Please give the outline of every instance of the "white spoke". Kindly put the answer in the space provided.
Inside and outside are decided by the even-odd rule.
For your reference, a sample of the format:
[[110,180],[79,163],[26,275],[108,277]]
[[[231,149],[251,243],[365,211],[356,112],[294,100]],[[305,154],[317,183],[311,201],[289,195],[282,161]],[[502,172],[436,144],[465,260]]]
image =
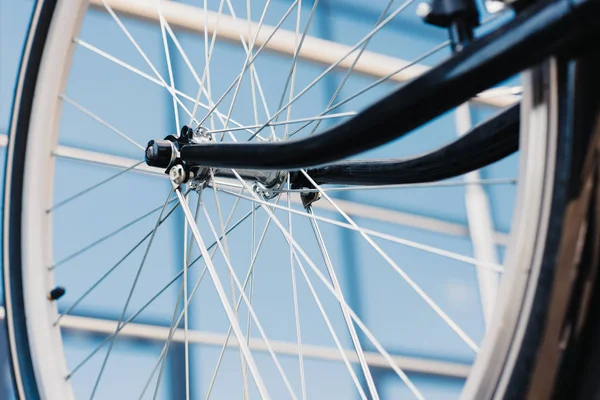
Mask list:
[[186,113],[188,116],[192,117],[192,114],[189,110],[181,101],[177,95],[176,91],[168,85],[166,83],[159,72],[154,66],[145,53],[138,44],[130,33],[126,28],[122,22],[107,3],[106,0],[101,0],[106,9],[130,41],[134,46],[138,52],[144,59],[162,85],[166,89],[169,91],[173,98]]
[[[327,192],[340,191],[371,190],[379,190],[403,188],[432,188],[461,186],[474,185],[512,185],[517,184],[517,178],[496,178],[494,179],[478,179],[466,181],[464,180],[458,180],[442,181],[426,183],[399,184],[385,185],[350,185],[327,187],[323,187],[320,189]],[[319,189],[306,189],[281,189],[276,191],[277,192],[319,193]]]
[[[214,170],[210,169],[210,174],[213,184],[212,188],[220,226],[221,230],[222,239],[227,259],[230,257],[228,244],[226,236],[222,234],[225,232],[225,226],[223,222],[221,207],[219,196],[217,190],[217,186],[214,177]],[[245,362],[244,358],[242,353],[240,351],[240,364],[242,372],[244,384],[244,393],[247,394],[247,382]],[[230,281],[230,286],[232,302],[235,302],[235,292],[232,274],[231,275],[231,271],[229,275]],[[237,318],[239,318],[237,307],[234,310]],[[249,331],[249,324],[248,329]]]
[[364,43],[368,40],[401,12],[409,6],[414,0],[408,0],[404,3],[377,26],[354,46],[339,60],[331,65],[316,78],[307,86],[304,89],[294,96],[292,100],[288,102],[275,113],[271,117],[257,132],[259,132],[271,122],[289,106],[303,95],[324,77],[341,63],[345,59],[353,53]]
[[57,203],[47,210],[48,213],[55,210],[91,191],[128,172],[144,163],[144,161],[139,161],[134,164],[103,180],[82,190],[79,192]]
[[127,135],[117,129],[93,113],[65,95],[63,94],[58,97],[85,114],[89,116],[112,131],[140,149],[145,151],[145,148]]
[[[256,209],[254,203],[251,203],[251,213],[252,211],[251,227],[250,259],[252,261],[256,244]],[[242,366],[243,380],[244,390],[243,394],[244,396],[244,400],[248,400],[249,396],[249,393],[247,377],[247,366],[243,361]],[[250,335],[252,319],[251,318],[251,314],[248,312],[247,318],[246,339],[247,344],[250,346]],[[254,270],[252,269],[250,277],[249,299],[251,304],[253,298],[254,286],[254,278],[255,280]],[[250,5],[248,0],[247,4],[248,8],[248,18],[250,18]],[[243,290],[246,290],[245,285]]]
[[[301,118],[297,119],[290,119],[283,121],[275,121],[269,124],[269,126],[276,126],[293,124],[305,122],[313,122],[317,120],[330,119],[349,117],[357,115],[357,112],[345,112],[333,114],[324,115],[320,115],[312,117]],[[227,128],[211,130],[207,132],[211,134],[215,133],[230,132],[242,130],[247,130],[259,128],[263,125],[258,123],[253,125],[241,126],[233,128]],[[255,133],[254,131],[249,133]]]
[[[275,27],[273,28],[271,33],[264,43],[254,54],[250,60],[248,61],[248,65],[251,65],[255,61],[257,57],[265,47],[289,15],[295,6],[298,0],[295,0],[293,4],[291,5]],[[236,85],[239,80],[242,79],[242,75],[240,73],[234,80],[217,101],[208,112],[206,116],[200,121],[200,124],[208,118],[216,108],[223,100],[227,95]]]
[[[179,272],[149,300],[124,322],[110,335],[99,344],[81,361],[73,368],[66,378],[67,380],[73,375],[103,347],[107,343],[123,329],[127,325],[134,320],[150,305],[168,289],[173,284],[183,275],[183,269]],[[226,231],[227,235],[243,223],[252,214],[249,212],[241,218]],[[232,217],[239,202],[240,201],[236,201],[234,205],[227,221],[228,225]],[[192,266],[201,259],[204,257],[199,254],[188,266],[188,268]],[[216,251],[216,242],[214,242],[206,249],[210,250],[214,248],[213,255]],[[198,286],[207,269],[205,265],[197,284]],[[194,291],[193,290],[189,297],[193,296]],[[179,316],[183,318],[183,313]]]
[[[199,87],[196,98],[192,115],[189,124],[191,126],[195,119],[199,102],[200,102],[201,94],[204,92],[211,107],[214,105],[212,100],[211,89],[210,63],[216,40],[216,35],[218,30],[224,4],[224,0],[220,0],[218,12],[216,18],[216,22],[210,44],[210,49],[208,46],[208,30],[204,29],[204,44],[205,66],[201,82],[199,83]],[[208,26],[207,0],[204,0],[204,25]],[[214,122],[211,115],[211,127],[214,127]],[[206,89],[204,84],[206,80]]]
[[[355,67],[364,53],[366,49],[370,42],[370,38],[369,40],[365,41],[361,47],[359,52],[346,72],[342,80],[339,84],[328,103],[325,109],[329,109],[337,98],[354,70]],[[395,0],[390,0],[378,19],[375,24],[376,27],[382,21],[392,5]],[[317,121],[317,122],[309,134],[310,135],[314,134],[320,125],[322,121]]]
[[[316,215],[311,215],[305,212],[266,202],[261,200],[221,189],[218,189],[225,193],[261,204],[286,211],[309,218],[335,225],[358,232],[362,232],[369,235],[393,242],[411,247],[456,260],[479,267],[493,270],[499,272],[503,272],[503,266],[480,261],[473,258],[456,253],[431,246],[400,238],[391,235],[368,229],[357,227],[351,224]],[[333,207],[337,210],[336,206]]]
[[[188,335],[189,337],[188,302],[188,279],[189,257],[191,250],[192,243],[192,238],[189,238],[189,245],[188,242],[188,224],[184,222],[183,255],[183,281],[184,315],[184,340],[185,384],[186,400],[189,400],[190,396],[189,353],[189,342]],[[200,200],[199,197],[195,213],[195,220],[198,219]],[[225,230],[221,233],[225,236]]]
[[161,75],[150,60],[146,54],[141,48],[137,42],[113,10],[108,4],[106,0],[102,0],[104,7],[124,33],[135,48],[162,84],[169,92],[172,96],[175,101],[179,103],[179,105],[191,115],[191,114],[185,107],[178,98],[175,93],[175,90],[171,86],[167,85]]
[[[238,279],[227,255],[223,247],[209,215],[207,210],[203,204],[201,204],[207,222],[212,232],[216,239],[219,249],[225,260],[225,263],[238,288],[243,299],[253,319],[257,329],[267,346],[274,363],[288,390],[293,399],[297,399],[285,373],[263,329],[245,292],[245,288],[241,284]],[[248,345],[244,342],[246,346]]]
[[[174,91],[175,89],[174,79],[171,62],[171,58],[168,44],[165,29],[165,23],[162,17],[161,4],[161,0],[157,0],[157,11],[160,17],[159,19],[159,23],[161,30],[161,35],[162,37],[165,55],[168,71],[171,89]],[[179,115],[178,111],[177,102],[174,95],[173,98],[173,105],[175,124],[175,132],[179,132],[181,128],[179,121]]]
[[[371,373],[366,361],[363,349],[348,311],[341,305],[342,312],[358,358],[370,392],[371,398],[375,399],[379,398]],[[337,291],[339,297],[344,299],[339,282],[325,244],[324,240],[317,222],[315,219],[311,219],[310,222],[329,275],[330,277],[333,288]],[[306,210],[309,214],[313,214],[312,208],[309,204],[306,208]]]
[[171,324],[169,330],[166,341],[154,367],[151,372],[137,400],[142,400],[159,366],[161,367],[155,390],[154,398],[155,398],[159,388],[167,358],[168,350],[173,339],[175,331],[176,333],[178,309],[182,299],[183,286],[181,286],[177,300],[173,311]]
[[[272,218],[268,218],[258,243],[256,249],[253,254],[250,265],[243,284],[243,291],[245,291],[247,285],[254,273],[255,263],[267,233]],[[209,399],[213,389],[220,366],[232,332],[232,326],[230,325],[227,332],[225,341],[223,345],[214,370],[212,378],[207,391],[206,399]],[[243,298],[240,294],[236,304],[236,312],[239,308]],[[252,205],[253,209],[252,212],[254,216],[255,211],[259,206]]]
[[312,296],[315,301],[331,335],[337,348],[341,355],[344,363],[347,368],[352,380],[358,391],[361,399],[366,400],[368,399],[349,360],[347,353],[343,348],[340,341],[322,304],[316,292],[301,263],[292,247],[291,242],[289,242],[292,249],[292,253],[308,286]]
[[[299,3],[296,21],[295,40],[294,45],[295,49],[290,68],[279,103],[277,108],[279,109],[282,107],[288,87],[291,83],[288,102],[292,101],[293,96],[297,63],[297,59],[307,34],[310,25],[313,19],[319,0],[315,0],[303,32],[302,36],[299,36],[301,15],[301,3]],[[291,119],[291,107],[287,107],[287,119]],[[288,136],[289,127],[286,125],[285,134],[286,139]],[[277,116],[275,120],[277,120]]]
[[[182,286],[179,292],[178,298],[174,309],[171,326],[169,332],[168,338],[165,344],[161,363],[159,358],[159,362],[161,366],[154,393],[153,399],[156,400],[159,392],[160,385],[162,382],[162,378],[166,364],[168,353],[173,336],[180,323],[176,323],[177,311],[183,295],[184,302],[183,307],[184,326],[185,370],[186,375],[185,379],[186,391],[186,396],[189,397],[189,378],[188,349],[189,345],[188,340],[188,327],[187,325],[188,311],[187,278],[188,264],[186,255],[190,252],[186,249],[187,241],[187,223],[184,223],[184,241],[183,239],[184,252],[183,279]],[[200,200],[198,200],[198,204],[196,208],[195,217],[195,221],[197,221]],[[185,197],[187,203],[189,199],[189,193],[183,196]],[[145,389],[140,398],[140,399],[144,396]],[[190,240],[190,248],[193,242]],[[202,273],[201,278],[203,277],[204,273]],[[214,255],[214,250],[212,256]]]
[[[160,210],[162,207],[162,205],[157,207],[127,223],[123,225],[104,236],[98,239],[76,251],[63,258],[48,268],[50,270],[52,270],[72,259],[81,254],[87,251],[106,240],[112,237],[145,218]],[[178,200],[175,198],[168,201],[171,203]]]
[[[119,329],[123,322],[130,302],[138,282],[150,249],[161,221],[162,216],[172,193],[171,189],[166,199],[162,210],[157,221],[139,266],[128,294],[128,296],[122,311],[116,328]],[[96,379],[94,385],[92,392],[90,396],[90,400],[94,398],[110,355],[113,348],[116,337],[116,333],[112,338]]]
[[[233,110],[246,69],[249,67],[251,75],[253,76],[263,104],[264,110],[268,117],[270,116],[260,82],[255,70],[254,64],[249,64],[252,54],[255,42],[258,35],[263,24],[266,13],[270,4],[270,0],[267,1],[260,19],[256,33],[249,46],[246,45],[243,32],[238,29],[240,40],[246,54],[246,58],[242,67],[242,70],[240,74],[240,79],[238,79],[228,113],[224,127],[227,129]],[[230,0],[226,0],[232,17],[236,23],[237,27],[237,19],[232,5]],[[276,134],[271,126],[272,135]],[[207,119],[205,116],[203,120]],[[296,4],[297,0],[293,3]]]
[[[291,271],[292,289],[294,308],[297,341],[298,347],[299,364],[302,393],[302,399],[306,400],[306,386],[304,366],[304,352],[302,342],[299,308],[297,289],[296,276],[294,262],[294,256],[293,247],[289,244],[290,267]],[[291,236],[292,234],[292,213],[288,211],[288,228]],[[291,196],[288,192],[287,197],[287,206],[291,209]],[[289,173],[288,175],[288,186],[289,184]]]
[[[407,69],[414,66],[418,63],[448,46],[451,42],[447,41],[440,44],[411,62],[404,65],[396,70],[381,78],[364,88],[345,99],[333,105],[326,108],[320,115],[320,117],[338,108],[375,87],[401,73]],[[301,131],[313,121],[311,121],[299,128],[289,135],[290,138]]]
[[213,265],[198,229],[194,222],[188,206],[179,188],[175,190],[181,204],[186,218],[189,224],[198,247],[203,257],[205,263],[223,307],[232,326],[235,335],[239,343],[257,387],[260,394],[263,398],[269,398],[268,394],[250,351],[244,340],[244,337],[238,322],[226,295],[219,277]]
[[[83,293],[74,301],[72,305],[59,315],[53,325],[57,325],[62,318],[69,313],[83,300],[94,290],[112,273],[140,246],[150,237],[152,237],[159,226],[177,209],[179,205],[176,204],[168,211],[164,218],[162,216],[164,212],[164,207],[161,207],[161,214],[157,224],[154,229],[151,230],[141,239],[122,257],[98,279]],[[167,204],[173,201],[171,200]]]
[[[161,16],[161,20],[164,24],[166,30],[169,34],[189,70],[199,86],[199,91],[205,94],[210,104],[212,103],[209,90],[211,85],[207,85],[207,88],[204,87],[204,82],[200,80],[197,73],[192,65],[190,60],[176,36],[167,22]],[[224,126],[228,125],[226,116],[225,116],[215,109],[215,113]],[[235,128],[230,128],[237,130],[249,130],[249,128],[240,127],[242,125],[229,117],[228,121],[238,126]],[[201,104],[198,99],[194,103],[194,109]],[[203,105],[204,108],[208,109],[209,107]],[[195,111],[192,111],[192,116],[194,115]]]
[[[365,334],[376,348],[384,357],[390,366],[408,387],[415,396],[419,399],[423,399],[423,397],[405,373],[394,363],[393,359],[390,355],[345,301],[344,299],[338,296],[338,294],[304,251],[293,238],[274,214],[272,210],[266,204],[261,204],[261,206],[278,227],[289,244],[293,245],[295,252],[299,252],[314,272],[342,306],[346,308],[355,322]],[[262,203],[259,199],[257,194],[253,192],[246,182],[233,170],[237,178],[242,184],[252,195],[254,199],[257,203]],[[298,258],[295,259],[303,272],[303,267]],[[305,271],[303,274],[306,276]]]
[[[321,195],[326,198],[329,202],[359,233],[392,267],[413,289],[446,323],[475,353],[480,349],[475,341],[468,336],[457,323],[446,314],[441,308],[424,290],[411,279],[409,275],[394,262],[373,240],[365,231],[361,228],[342,210],[337,205],[325,191],[320,191]],[[315,188],[320,188],[308,174],[304,170],[300,170],[304,175]]]
[[[197,101],[191,96],[176,89],[172,89],[162,81],[151,76],[115,57],[92,45],[80,39],[76,38],[74,42],[102,57],[121,66],[139,76],[157,85],[165,88],[170,91],[172,90],[176,95],[185,99],[209,111],[209,106],[199,101]],[[242,126],[239,122],[232,120],[230,122],[237,126]],[[215,110],[215,112],[220,118],[224,118],[224,115]],[[252,134],[254,132],[248,129],[243,129]],[[177,104],[181,104],[179,100]]]
[[[253,73],[250,76],[251,92],[253,108],[254,123],[257,124],[259,123],[258,111],[256,95],[256,84]],[[246,3],[247,14],[248,32],[248,37],[251,37],[252,28],[251,7],[251,0],[247,0]],[[247,392],[245,395],[247,400]],[[251,282],[251,289],[253,284]]]

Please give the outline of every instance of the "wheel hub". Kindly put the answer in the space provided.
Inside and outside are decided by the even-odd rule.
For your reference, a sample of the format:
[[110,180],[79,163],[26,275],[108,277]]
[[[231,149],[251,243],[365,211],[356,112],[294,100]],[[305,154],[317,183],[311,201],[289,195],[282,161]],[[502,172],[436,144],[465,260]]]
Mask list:
[[[195,144],[209,143],[214,141],[214,137],[203,127],[193,129],[184,125],[181,130],[179,135],[169,135],[161,140],[149,140],[145,152],[145,160],[147,165],[163,169],[173,183],[177,185],[189,183],[193,186],[200,188],[205,186],[210,178],[210,168],[182,159],[179,151],[185,146]],[[284,171],[268,171],[236,169],[213,169],[214,178],[237,179],[238,175],[245,180],[251,182],[255,191],[267,199],[274,198],[279,194],[288,174]]]

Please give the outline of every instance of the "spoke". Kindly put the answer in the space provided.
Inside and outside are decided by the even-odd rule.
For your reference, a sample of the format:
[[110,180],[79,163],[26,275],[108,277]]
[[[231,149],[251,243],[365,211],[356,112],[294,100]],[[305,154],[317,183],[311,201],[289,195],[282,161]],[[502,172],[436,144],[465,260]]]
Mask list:
[[[170,330],[168,336],[167,344],[165,343],[151,374],[141,394],[140,399],[143,397],[155,373],[161,363],[164,368],[164,361],[168,352],[169,344],[173,337],[174,331]],[[199,286],[207,270],[206,265],[200,275],[200,276],[191,292],[190,296],[184,301],[184,311],[182,311],[177,319],[174,323],[172,321],[172,326],[179,326],[181,321],[185,314],[185,310],[189,307],[191,300]],[[176,312],[182,296],[184,287],[182,286],[180,289],[176,306],[174,311]],[[191,237],[188,249],[188,254],[189,252],[193,241]],[[212,260],[216,251],[216,247],[210,256]],[[231,216],[235,210],[237,204],[236,202],[232,210]],[[209,250],[216,245],[216,242],[207,249]],[[190,264],[188,268],[192,265]],[[173,318],[175,318],[175,314]],[[160,376],[159,381],[160,383]]]
[[[346,72],[342,80],[339,84],[332,96],[325,109],[329,109],[337,98],[354,70],[356,65],[365,51],[370,42],[370,38],[362,45],[359,52]],[[375,24],[376,27],[382,21],[392,5],[395,0],[390,0],[378,19]],[[319,119],[309,134],[310,135],[314,134],[320,125],[322,121]]]
[[[225,228],[222,215],[221,206],[214,175],[214,169],[210,169],[211,180],[213,183],[212,188],[220,226],[221,230],[221,235],[225,237],[222,241],[224,246],[225,251],[225,255],[228,260],[230,256],[228,242],[226,236],[223,235]],[[244,396],[248,395],[247,394],[247,379],[246,374],[245,361],[243,355],[240,350],[239,354],[240,358],[240,364],[243,377],[244,387]],[[229,273],[230,283],[230,287],[232,302],[235,302],[235,291],[233,279],[231,272]],[[239,320],[238,311],[235,307],[234,312]]]
[[[200,81],[193,112],[189,125],[191,126],[196,117],[197,107],[200,101],[201,95],[204,91],[209,102],[209,106],[213,106],[211,91],[210,62],[214,48],[214,46],[221,16],[224,4],[224,0],[220,0],[219,8],[217,14],[215,28],[211,40],[209,50],[208,43],[208,30],[204,28],[204,44],[205,66],[201,82]],[[208,26],[208,13],[204,12],[204,26]],[[208,10],[207,0],[204,0],[204,10]],[[212,116],[211,115],[211,128],[214,124]],[[203,87],[206,79],[206,89]]]
[[[248,271],[244,280],[243,291],[245,291],[247,285],[254,273],[255,263],[267,232],[272,219],[268,218],[262,233],[255,251],[254,251]],[[216,381],[220,366],[232,332],[232,326],[230,325],[224,342],[214,370],[212,378],[207,391],[206,400],[209,399]],[[239,310],[242,300],[241,294],[238,298],[236,305],[236,311]],[[259,206],[255,206],[253,203],[253,214]]]
[[[371,398],[378,399],[379,397],[378,393],[365,357],[363,349],[348,311],[340,304],[346,325],[352,341],[370,392]],[[310,222],[321,253],[324,261],[333,287],[337,291],[339,298],[344,298],[343,294],[332,263],[327,250],[324,239],[317,222],[315,219],[311,219]],[[312,208],[309,204],[306,208],[307,213],[313,214]]]
[[[188,275],[189,257],[193,241],[190,236],[188,244],[188,224],[184,222],[184,238],[183,242],[184,246],[184,254],[183,258],[184,262],[183,288],[184,302],[184,336],[185,358],[185,370],[186,400],[189,400],[190,396],[190,377],[189,372],[190,368],[189,357],[189,333],[188,299]],[[198,200],[195,212],[195,220],[197,221],[199,213],[200,203],[200,198],[198,195]],[[223,228],[222,237],[226,237],[226,230]],[[232,214],[237,206],[237,202],[232,209]]]
[[[369,190],[394,189],[399,188],[431,188],[448,187],[474,185],[512,185],[517,184],[517,178],[498,178],[494,179],[478,179],[470,181],[460,180],[443,181],[426,183],[403,184],[381,185],[355,185],[357,186],[350,185],[327,187],[320,189],[327,192],[338,191]],[[276,192],[285,192],[314,193],[318,193],[319,189],[283,189],[273,191]]]
[[[293,95],[296,71],[297,59],[305,39],[310,25],[313,19],[319,0],[315,0],[303,32],[302,36],[299,38],[301,9],[301,4],[298,5],[298,10],[296,22],[295,49],[291,64],[290,70],[287,76],[285,84],[277,109],[281,109],[283,104],[288,87],[291,84],[288,103],[292,101]],[[291,107],[287,107],[288,112],[287,119],[291,119]],[[286,125],[285,138],[288,136],[288,128]]]
[[[244,300],[258,330],[266,345],[276,367],[293,399],[297,399],[284,371],[263,329],[245,292],[245,288],[240,283],[231,264],[230,260],[221,242],[218,238],[218,235],[215,229],[206,207],[202,204],[202,208],[206,220],[212,233],[216,237],[217,244],[232,277],[237,286],[241,296]],[[243,345],[247,346],[245,340]],[[239,337],[237,341],[241,341]]]
[[[181,44],[174,33],[166,20],[161,16],[161,20],[179,52],[188,68],[199,86],[199,91],[205,94],[208,100],[210,105],[212,102],[209,91],[204,87],[204,83],[199,77]],[[227,125],[226,121],[226,117],[217,110],[215,110],[215,113],[220,120],[223,125]],[[237,127],[232,129],[241,130],[250,130],[245,128],[239,128],[240,124],[234,120],[230,118],[229,121],[233,123],[239,127]],[[198,98],[196,103],[194,101],[194,109],[200,104]],[[195,115],[195,111],[192,111],[192,116]],[[208,106],[202,107],[208,109]],[[210,85],[208,85],[208,89],[210,89]]]
[[[265,113],[270,117],[260,82],[257,75],[253,64],[248,64],[251,57],[256,39],[263,25],[266,14],[270,4],[270,0],[267,0],[260,19],[256,33],[249,46],[247,46],[244,38],[244,34],[238,29],[239,37],[245,52],[246,52],[246,58],[242,67],[242,71],[240,73],[240,78],[237,82],[224,126],[226,128],[228,127],[235,103],[238,96],[243,78],[248,67],[250,68],[250,74],[255,78],[256,85],[262,100]],[[237,22],[237,18],[230,0],[226,0],[232,17],[235,22]],[[274,128],[271,127],[273,137],[275,135]],[[240,27],[237,23],[236,26]],[[293,3],[297,3],[297,0]]]
[[[298,348],[299,364],[301,384],[302,394],[302,399],[306,400],[306,386],[304,368],[304,360],[300,321],[296,279],[293,247],[289,245],[290,264],[292,285],[292,290],[294,306],[295,323]],[[288,211],[288,228],[291,236],[292,234],[292,213]],[[290,210],[291,208],[291,196],[288,192],[287,197],[287,205]],[[288,186],[289,184],[289,173],[288,175]]]
[[[274,214],[272,210],[266,204],[261,204],[261,206],[278,227],[285,238],[295,249],[294,254],[297,252],[304,258],[314,272],[342,306],[346,308],[357,325],[386,360],[390,366],[408,387],[419,400],[424,398],[408,377],[405,372],[401,370],[390,355],[346,302],[343,298],[339,297],[337,292],[327,280],[304,251],[293,238]],[[248,191],[252,193],[253,197],[257,203],[261,203],[258,194],[251,191],[249,185],[235,171],[233,171],[237,178]],[[307,276],[302,265],[297,257],[295,257],[301,270],[307,279]],[[359,391],[363,391],[361,387]]]
[[[187,274],[188,270],[187,257],[188,252],[186,248],[187,242],[187,228],[188,224],[184,222],[185,232],[183,243],[184,249],[183,282],[182,287],[179,293],[173,315],[167,342],[165,344],[165,349],[163,353],[160,370],[153,398],[156,400],[162,379],[171,342],[175,331],[179,324],[175,325],[176,320],[177,312],[183,294],[184,303],[183,307],[184,329],[185,363],[185,371],[186,375],[185,379],[186,391],[186,396],[189,397],[189,383],[188,344],[188,305],[187,282]],[[197,221],[200,203],[200,197],[198,197],[198,201],[194,218],[194,221]],[[189,198],[189,195],[183,195],[187,202]],[[214,251],[211,255],[211,258],[214,254]],[[190,242],[190,248],[192,243]]]
[[59,208],[81,196],[101,186],[135,168],[144,163],[144,161],[139,161],[132,165],[117,173],[112,175],[105,179],[77,193],[57,203],[53,206],[47,210],[48,213]]
[[[392,267],[404,280],[444,321],[474,352],[478,352],[479,348],[475,341],[469,337],[455,321],[448,316],[436,302],[418,285],[410,277],[406,272],[402,269],[374,242],[372,238],[349,217],[331,198],[325,191],[320,191],[321,195],[326,198],[329,202],[357,231]],[[304,175],[315,188],[321,188],[314,181],[305,171],[301,170]]]
[[[301,263],[292,247],[292,254],[304,277],[312,296],[315,301],[331,335],[338,350],[339,351],[344,363],[347,368],[360,396],[362,400],[367,400],[367,397],[349,360],[347,353],[342,345],[320,300],[316,292]],[[291,242],[287,242],[292,246]]]
[[145,148],[138,143],[127,135],[117,129],[93,113],[65,95],[63,94],[59,96],[60,99],[69,104],[98,122],[140,149],[145,151]]
[[177,93],[171,86],[167,85],[165,81],[161,75],[138,44],[119,18],[114,12],[111,7],[107,4],[106,0],[101,0],[104,6],[113,19],[121,29],[151,69],[164,88],[167,89],[173,98],[186,113],[192,118],[192,114],[189,110],[181,101],[177,95]]
[[[168,44],[165,29],[165,23],[162,17],[161,0],[157,0],[157,11],[159,15],[159,22],[161,30],[161,34],[162,38],[165,55],[168,71],[171,89],[174,91],[175,88],[173,72],[171,62],[171,58]],[[174,95],[173,98],[173,105],[175,124],[175,132],[179,132],[181,128],[179,121],[179,115],[178,111],[177,102]]]
[[194,222],[188,206],[179,188],[175,190],[184,211],[185,216],[190,226],[197,245],[202,255],[205,263],[223,307],[232,326],[237,339],[239,343],[257,387],[260,394],[263,398],[269,398],[267,391],[257,369],[256,365],[249,349],[245,342],[241,329],[229,302],[217,273],[213,265],[198,229]]
[[[156,400],[159,390],[170,346],[172,342],[174,334],[178,325],[178,309],[182,299],[182,295],[184,287],[182,283],[175,306],[173,311],[171,323],[166,341],[155,365],[145,385],[139,398],[141,400],[144,396],[159,365],[160,369],[155,388],[153,399]],[[187,308],[187,301],[184,301],[184,309]]]
[[[167,86],[166,83],[147,74],[117,58],[84,41],[78,38],[75,38],[74,42],[102,57],[121,66],[139,76],[151,82],[168,90],[171,90],[170,86]],[[172,89],[175,94],[205,109],[210,109],[209,106],[199,101],[199,98],[197,101],[191,96],[176,89]],[[223,114],[219,113],[217,109],[215,112],[220,118],[224,118]],[[233,120],[230,121],[237,126],[242,126],[241,124]],[[248,130],[249,133],[254,133],[250,130]]]
[[[63,317],[68,314],[106,279],[112,273],[140,246],[150,237],[152,237],[157,229],[180,205],[176,204],[167,212],[164,218],[162,217],[164,209],[161,205],[161,213],[157,225],[145,235],[121,258],[110,268],[94,283],[82,294],[75,300],[71,306],[67,308],[64,312],[60,313],[54,324],[56,326]],[[167,204],[171,203],[174,200],[170,200]]]
[[482,268],[493,270],[499,272],[503,272],[503,267],[499,265],[480,261],[473,258],[449,251],[430,246],[376,231],[364,228],[359,228],[351,224],[316,215],[312,215],[305,212],[266,202],[262,200],[221,189],[218,189],[225,193],[261,204],[286,211],[309,218],[335,225],[358,232],[362,232],[369,235],[393,242],[411,247],[425,251],[476,266]]
[[[292,100],[288,102],[275,113],[271,117],[262,127],[258,129],[255,135],[259,133],[263,129],[289,106],[297,100],[331,71],[339,65],[344,60],[358,49],[364,42],[368,40],[401,12],[409,6],[415,0],[408,0],[392,13],[354,46],[340,59],[331,65],[316,78],[307,86],[304,89],[294,96]],[[254,136],[249,139],[250,141]]]
[[109,6],[106,0],[101,0],[103,5],[106,10],[111,16],[131,43],[136,49],[153,72],[156,77],[170,93],[175,101],[179,103],[179,105],[191,115],[191,114],[187,109],[181,102],[176,95],[174,90],[171,86],[167,85],[165,81],[160,74],[156,68],[125,26],[120,19],[113,10],[111,6]]
[[[256,243],[256,212],[254,203],[251,203],[252,218],[251,223],[251,237],[250,256],[252,260]],[[243,377],[244,391],[244,400],[248,400],[249,396],[249,392],[247,378],[247,366],[243,361],[242,366]],[[247,316],[246,341],[249,346],[250,344],[250,339],[251,321],[252,323],[250,312]],[[254,271],[251,272],[250,279],[249,299],[251,303],[253,298],[254,280]],[[248,18],[250,18],[250,0],[247,1],[248,13]]]
[[[251,92],[253,108],[253,113],[255,125],[259,123],[258,111],[256,95],[256,85],[253,73],[250,76]],[[250,0],[247,0],[246,3],[247,14],[248,30],[248,37],[251,37],[252,28],[251,7]],[[245,400],[247,400],[247,389],[246,391]],[[252,282],[251,287],[252,289]]]
[[[116,332],[110,335],[99,344],[81,361],[73,368],[66,378],[69,379],[73,375],[107,343],[111,340],[111,338],[123,329],[127,325],[134,320],[150,305],[183,275],[183,270],[182,270],[177,274],[161,289],[149,300],[141,307],[118,328]],[[243,222],[252,215],[249,211],[248,213],[238,220],[225,234],[229,234]],[[188,269],[203,257],[201,254],[189,264]],[[216,242],[214,242],[208,247],[208,251],[214,248],[213,255],[216,250]],[[232,217],[238,203],[237,200],[230,215]],[[200,275],[200,281],[206,271],[206,266]],[[193,296],[193,290],[189,297]]]
[[[352,100],[384,82],[386,82],[394,76],[415,65],[425,59],[441,50],[446,48],[450,44],[449,40],[440,44],[416,59],[387,75],[381,78],[345,99],[325,109],[320,115],[321,116],[326,114],[338,108]],[[290,138],[312,123],[312,121],[299,128],[289,135]]]
[[[289,15],[295,6],[298,0],[295,0],[294,2],[288,9],[284,15],[273,29],[268,37],[260,48],[256,51],[252,57],[248,62],[248,65],[251,65],[255,61],[257,57],[273,37],[277,31]],[[231,90],[235,87],[237,83],[242,77],[242,75],[238,75],[226,90],[212,106],[209,110],[207,114],[200,122],[200,124],[208,118],[208,116],[212,114],[216,108],[223,100]],[[258,33],[258,29],[255,35],[255,37]]]
[[[295,119],[290,119],[283,121],[275,121],[269,124],[269,126],[276,126],[293,124],[305,122],[313,122],[318,120],[339,118],[355,116],[358,112],[345,112],[325,115],[321,115],[310,117]],[[253,125],[241,126],[233,128],[227,128],[211,130],[207,132],[211,134],[216,133],[227,132],[231,132],[241,130],[247,130],[259,128],[263,125],[261,124],[255,124]],[[255,133],[254,131],[249,133]]]
[[[125,224],[113,231],[65,257],[48,268],[50,270],[52,270],[83,253],[114,236],[131,226],[160,210],[163,206],[161,205]],[[169,200],[169,204],[178,200],[175,198]]]
[[[138,282],[154,238],[161,222],[162,215],[168,204],[168,202],[173,191],[171,189],[166,199],[162,210],[151,235],[145,252],[131,287],[116,328],[119,329],[122,324],[130,302]],[[115,342],[116,334],[111,340],[106,354],[95,382],[92,392],[90,396],[90,400],[94,398],[101,379]]]
[[[317,304],[340,353],[357,388],[362,399],[366,400],[366,397],[353,369],[341,344],[320,301],[309,280],[307,280],[307,284],[308,284],[314,299]],[[263,204],[262,206],[272,220],[274,220],[286,238],[290,246],[297,246],[297,243],[291,239],[291,234],[283,228],[282,224],[274,215],[271,209],[267,206]],[[292,254],[295,258],[299,266],[302,268],[302,264],[295,253],[292,248]],[[248,186],[234,170],[234,172],[240,181],[244,186]],[[254,198],[258,198],[257,193],[253,193]],[[343,298],[339,299],[343,302]],[[302,254],[305,253],[301,250]]]
[[[142,400],[146,392],[149,387],[156,372],[159,367],[164,365],[163,360],[165,360],[173,335],[175,331],[172,327],[177,326],[177,314],[178,308],[181,301],[182,297],[183,286],[181,286],[172,317],[171,325],[167,337],[167,339],[151,372],[149,376],[144,385],[138,400]],[[157,389],[161,378],[160,375],[157,381]],[[162,367],[161,370],[162,373]]]

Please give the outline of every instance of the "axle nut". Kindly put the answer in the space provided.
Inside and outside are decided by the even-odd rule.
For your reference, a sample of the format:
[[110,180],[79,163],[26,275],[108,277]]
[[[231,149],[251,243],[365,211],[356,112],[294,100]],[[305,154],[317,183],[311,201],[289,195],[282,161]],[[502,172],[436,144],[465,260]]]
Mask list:
[[166,168],[170,165],[173,160],[175,153],[172,142],[165,140],[152,140],[148,142],[148,144],[145,153],[145,159],[146,163],[150,166],[162,168]]

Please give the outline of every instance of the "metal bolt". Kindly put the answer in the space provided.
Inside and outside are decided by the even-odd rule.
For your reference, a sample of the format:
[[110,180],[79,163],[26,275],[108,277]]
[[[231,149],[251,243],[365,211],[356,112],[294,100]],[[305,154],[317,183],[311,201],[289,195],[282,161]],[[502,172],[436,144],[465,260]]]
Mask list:
[[169,174],[171,181],[177,185],[180,185],[185,182],[186,178],[186,173],[183,167],[179,164],[173,166],[169,172]]
[[425,18],[431,13],[432,9],[430,4],[426,2],[421,2],[423,3],[418,4],[416,11],[417,16],[421,18]]

